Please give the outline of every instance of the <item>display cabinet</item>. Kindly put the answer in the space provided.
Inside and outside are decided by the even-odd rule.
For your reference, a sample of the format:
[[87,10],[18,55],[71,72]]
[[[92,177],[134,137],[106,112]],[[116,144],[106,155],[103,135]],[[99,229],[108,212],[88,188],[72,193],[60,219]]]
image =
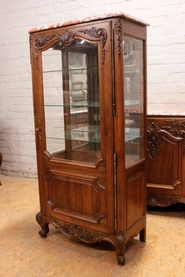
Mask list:
[[146,183],[145,178],[146,134],[146,23],[122,14],[111,14],[100,17],[88,18],[30,30],[30,44],[35,125],[35,132],[37,156],[40,203],[40,212],[35,216],[41,227],[40,235],[45,238],[49,231],[49,224],[53,224],[62,233],[74,239],[89,243],[105,240],[113,244],[116,248],[118,264],[123,265],[125,261],[124,253],[126,245],[129,239],[140,234],[140,240],[145,242],[146,218]]

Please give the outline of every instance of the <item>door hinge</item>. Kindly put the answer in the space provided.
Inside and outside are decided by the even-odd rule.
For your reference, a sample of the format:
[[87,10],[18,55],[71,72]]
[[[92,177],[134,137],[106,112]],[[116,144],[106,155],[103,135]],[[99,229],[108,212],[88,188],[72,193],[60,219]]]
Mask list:
[[114,154],[114,158],[113,156],[114,162],[113,160],[114,176],[114,221],[115,229],[117,229],[117,156],[115,152]]
[[40,113],[38,113],[37,127],[35,129],[36,132],[38,132],[38,135],[39,145],[41,145],[41,124]]
[[111,46],[112,48],[112,112],[114,116],[116,113],[116,106],[115,91],[115,70],[114,66],[115,62],[114,55],[114,28],[112,28]]

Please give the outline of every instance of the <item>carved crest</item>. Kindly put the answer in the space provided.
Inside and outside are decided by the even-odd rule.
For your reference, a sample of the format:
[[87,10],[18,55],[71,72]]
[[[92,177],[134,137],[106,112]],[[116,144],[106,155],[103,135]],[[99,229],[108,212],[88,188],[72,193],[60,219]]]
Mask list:
[[37,49],[41,48],[47,44],[48,42],[54,38],[58,38],[58,41],[59,39],[61,45],[68,46],[74,45],[75,44],[74,33],[75,32],[71,32],[67,30],[65,31],[61,34],[56,33],[52,35],[47,36],[43,36],[42,38],[36,40],[35,43],[35,49]]
[[[56,33],[48,36],[44,36],[36,40],[35,43],[34,47],[36,55],[36,59],[37,69],[38,67],[38,49],[42,49],[48,42],[54,39],[56,39],[59,41],[60,45],[69,47],[75,45],[75,36],[77,33],[71,31],[65,30],[62,34]],[[88,36],[102,40],[102,47],[103,63],[104,65],[105,59],[105,49],[104,49],[107,39],[107,31],[103,28],[95,29],[97,28],[91,27],[93,28],[77,31],[80,33],[87,34]]]
[[102,28],[97,29],[94,27],[93,27],[89,29],[79,30],[80,34],[81,33],[87,34],[88,36],[93,37],[99,39],[103,40],[102,41],[102,49],[103,61],[103,65],[105,62],[105,49],[104,49],[107,39],[107,33],[106,29]]
[[79,32],[86,34],[87,34],[91,37],[98,38],[96,39],[101,39],[103,44],[103,48],[105,46],[107,39],[107,31],[103,28],[95,29],[97,28],[93,27],[89,29],[79,30]]
[[67,30],[65,31],[64,31],[60,37],[60,41],[61,45],[66,46],[70,46],[75,45],[74,32],[70,32]]
[[36,57],[37,69],[38,67],[38,49],[42,49],[47,43],[53,39],[58,39],[61,45],[66,46],[71,46],[75,44],[74,33],[75,32],[71,32],[67,30],[60,34],[56,33],[48,36],[43,36],[43,37],[36,40],[35,43],[34,50],[35,48]]

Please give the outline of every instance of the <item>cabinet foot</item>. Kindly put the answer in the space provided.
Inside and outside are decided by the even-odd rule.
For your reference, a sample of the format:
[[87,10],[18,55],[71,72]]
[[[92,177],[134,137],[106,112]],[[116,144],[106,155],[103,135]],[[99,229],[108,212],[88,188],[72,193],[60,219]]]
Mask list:
[[49,229],[48,225],[50,225],[44,221],[43,217],[41,212],[40,212],[36,214],[36,220],[41,227],[42,228],[39,232],[39,235],[43,238],[47,237],[48,231],[49,233]]
[[117,257],[118,265],[123,266],[125,265],[125,259],[124,255],[117,255]]
[[140,237],[139,235],[140,239],[140,241],[145,242],[146,240],[146,230],[144,229],[142,229],[140,233]]
[[125,238],[123,234],[121,232],[119,235],[118,233],[117,240],[117,257],[118,265],[123,266],[125,263],[125,258],[124,254],[125,248]]

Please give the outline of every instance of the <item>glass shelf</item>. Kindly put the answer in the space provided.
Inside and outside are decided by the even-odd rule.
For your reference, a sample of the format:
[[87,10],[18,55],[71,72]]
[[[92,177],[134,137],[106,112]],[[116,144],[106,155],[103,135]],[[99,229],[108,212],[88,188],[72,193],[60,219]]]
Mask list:
[[100,107],[99,102],[91,102],[81,101],[79,105],[79,103],[71,103],[55,104],[45,104],[44,107],[68,107],[75,108],[73,107],[78,108],[76,107],[81,108],[79,107],[83,108],[85,107],[86,108],[98,108]]
[[125,106],[141,106],[142,108],[142,106],[139,100],[125,100]]
[[55,136],[49,134],[47,135],[47,139],[58,140],[62,140],[79,141],[96,143],[100,143],[100,130],[99,126],[87,126],[76,128],[72,128],[72,126],[71,125],[71,129],[65,130],[65,135],[64,133],[62,138],[61,135],[58,135],[58,137],[55,133]]
[[66,70],[62,69],[51,69],[53,70],[48,69],[44,69],[42,72],[45,74],[50,73],[56,73],[71,74],[69,73],[74,74],[82,74],[86,75],[88,71],[89,72],[91,73],[93,72],[97,73],[98,71],[98,67],[79,67],[75,68],[70,68]]
[[125,68],[124,71],[125,74],[138,74],[139,73],[139,69],[129,68]]

